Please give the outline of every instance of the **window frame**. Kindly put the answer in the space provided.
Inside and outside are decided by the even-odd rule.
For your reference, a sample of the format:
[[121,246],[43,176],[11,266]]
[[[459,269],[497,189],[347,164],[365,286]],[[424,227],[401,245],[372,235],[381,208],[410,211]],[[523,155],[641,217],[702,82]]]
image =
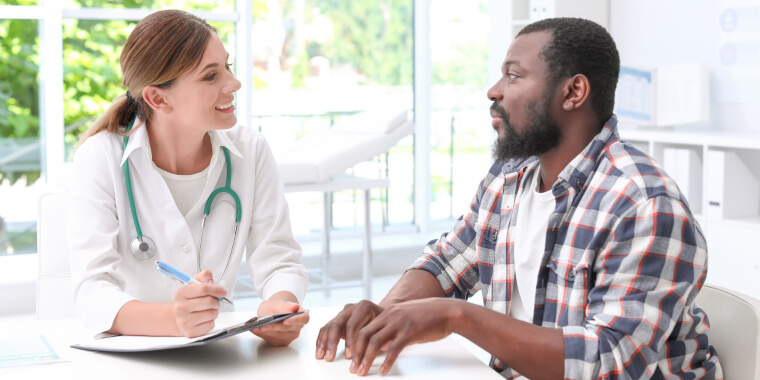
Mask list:
[[[4,19],[27,19],[40,21],[40,74],[40,112],[41,169],[48,191],[65,191],[67,187],[65,147],[64,141],[63,86],[63,19],[94,20],[116,20],[137,21],[158,9],[133,9],[91,8],[64,9],[59,0],[41,0],[38,6],[1,5],[0,12]],[[431,188],[430,167],[431,141],[430,136],[432,77],[432,65],[430,53],[430,12],[432,0],[413,0],[413,65],[414,157],[414,211],[413,228],[423,234],[431,231],[433,222],[430,213]],[[249,121],[249,125],[253,125],[254,117],[252,111],[253,68],[240,62],[252,62],[253,0],[235,0],[235,12],[190,12],[209,21],[235,22],[236,74],[243,84],[236,97],[238,119]]]

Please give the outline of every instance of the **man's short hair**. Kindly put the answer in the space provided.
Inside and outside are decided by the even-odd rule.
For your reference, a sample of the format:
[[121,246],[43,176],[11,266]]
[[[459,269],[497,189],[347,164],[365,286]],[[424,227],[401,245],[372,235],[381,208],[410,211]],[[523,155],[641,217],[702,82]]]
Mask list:
[[552,32],[552,38],[541,51],[540,55],[548,65],[550,74],[549,83],[553,87],[561,78],[568,78],[578,74],[583,74],[589,79],[591,89],[589,97],[592,107],[601,121],[606,121],[613,113],[615,97],[615,92],[620,70],[620,60],[616,45],[610,34],[601,26],[594,22],[579,18],[551,18],[538,21],[526,26],[519,32],[518,36],[534,32],[547,31]]

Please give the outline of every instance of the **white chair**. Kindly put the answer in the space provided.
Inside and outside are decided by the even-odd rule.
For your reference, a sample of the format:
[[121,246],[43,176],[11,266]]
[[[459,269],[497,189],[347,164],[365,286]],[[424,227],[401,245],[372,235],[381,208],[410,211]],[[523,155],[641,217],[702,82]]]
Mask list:
[[725,379],[731,380],[738,379],[760,379],[760,300],[732,290],[713,285],[705,284],[696,300],[696,306],[701,308],[707,313],[711,328],[709,335],[709,341],[717,350]]
[[52,193],[41,196],[39,203],[37,242],[39,262],[36,307],[37,320],[66,319],[75,317],[73,290],[71,282],[67,236],[68,194]]

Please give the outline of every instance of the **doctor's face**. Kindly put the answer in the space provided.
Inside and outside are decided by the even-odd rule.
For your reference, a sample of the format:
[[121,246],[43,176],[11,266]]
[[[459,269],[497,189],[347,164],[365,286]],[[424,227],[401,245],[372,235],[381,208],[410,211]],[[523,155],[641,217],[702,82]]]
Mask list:
[[240,89],[241,84],[232,73],[228,61],[229,57],[219,37],[214,33],[207,43],[205,51],[198,65],[179,77],[171,87],[164,90],[171,105],[173,116],[177,122],[183,125],[204,130],[225,129],[234,126],[237,122],[233,105],[235,92]]

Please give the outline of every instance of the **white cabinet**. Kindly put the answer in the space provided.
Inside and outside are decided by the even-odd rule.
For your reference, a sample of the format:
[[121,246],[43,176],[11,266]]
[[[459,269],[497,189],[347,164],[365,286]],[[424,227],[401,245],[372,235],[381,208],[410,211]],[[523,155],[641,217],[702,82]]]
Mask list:
[[620,137],[652,156],[677,183],[684,193],[706,236],[709,256],[707,282],[727,287],[760,299],[760,133],[720,131],[691,131],[636,129],[620,127]]
[[591,20],[601,25],[609,30],[609,0],[511,0],[511,11],[512,37],[514,37],[522,28],[528,24],[545,18],[562,17],[577,17]]
[[559,17],[577,17],[591,20],[607,28],[609,27],[609,2],[606,0],[528,0],[529,12],[529,17],[531,22],[546,18]]

